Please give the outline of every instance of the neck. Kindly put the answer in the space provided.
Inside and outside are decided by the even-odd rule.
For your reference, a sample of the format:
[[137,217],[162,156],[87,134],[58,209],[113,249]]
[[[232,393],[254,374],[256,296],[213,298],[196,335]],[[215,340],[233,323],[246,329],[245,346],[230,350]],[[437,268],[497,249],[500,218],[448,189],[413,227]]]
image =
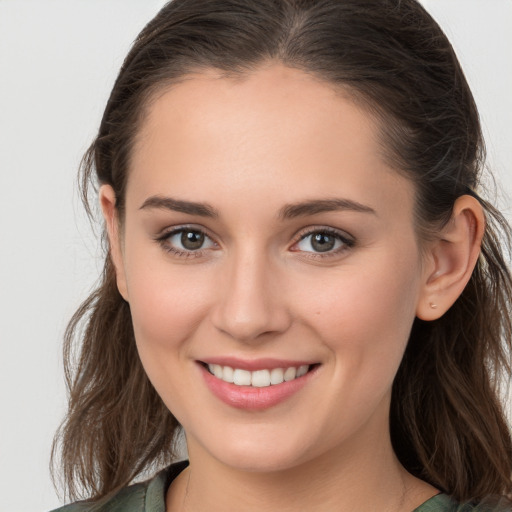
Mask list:
[[198,447],[189,445],[190,465],[173,484],[167,497],[167,511],[172,512],[195,512],[205,510],[212,512],[229,512],[243,510],[249,512],[312,510],[319,512],[370,510],[409,512],[437,493],[436,489],[410,475],[400,464],[394,454],[388,434],[383,438],[365,439],[364,446],[358,446],[358,440],[346,444],[351,448],[338,447],[327,453],[291,468],[268,472],[246,471],[228,466],[209,456]]

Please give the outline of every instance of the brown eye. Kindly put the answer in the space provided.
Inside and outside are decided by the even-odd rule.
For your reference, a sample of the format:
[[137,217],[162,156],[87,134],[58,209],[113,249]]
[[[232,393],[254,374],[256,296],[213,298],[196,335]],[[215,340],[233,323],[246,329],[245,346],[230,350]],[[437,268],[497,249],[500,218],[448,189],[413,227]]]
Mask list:
[[182,231],[180,239],[182,245],[184,249],[192,251],[196,250],[201,249],[205,240],[205,234],[197,231]]
[[336,241],[335,237],[329,234],[321,233],[317,233],[312,235],[310,244],[313,249],[318,252],[325,252],[331,250],[335,247],[335,243]]
[[296,245],[296,249],[306,253],[330,253],[334,254],[354,246],[354,241],[341,233],[333,230],[314,230],[302,236],[302,237]]
[[178,256],[193,255],[197,256],[202,254],[204,250],[208,250],[218,248],[215,243],[207,234],[200,230],[188,228],[179,228],[156,239],[165,250]]

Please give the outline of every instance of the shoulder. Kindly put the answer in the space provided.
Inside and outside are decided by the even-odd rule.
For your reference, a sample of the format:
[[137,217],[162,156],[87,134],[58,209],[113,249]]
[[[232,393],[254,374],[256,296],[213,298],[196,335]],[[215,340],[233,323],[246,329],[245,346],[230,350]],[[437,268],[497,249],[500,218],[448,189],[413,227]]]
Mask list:
[[144,482],[133,484],[122,489],[112,496],[96,502],[84,501],[77,502],[58,508],[51,512],[165,512],[165,495],[168,488],[173,479],[189,464],[186,460],[172,465],[159,472],[151,479]]
[[477,505],[471,504],[462,504],[455,501],[446,494],[440,494],[435,496],[413,511],[414,512],[512,512],[512,508],[511,508],[508,500],[490,499]]
[[98,502],[81,501],[66,505],[53,511],[54,512],[116,512],[120,511],[129,512],[141,512],[145,511],[144,503],[149,482],[145,482],[128,486],[120,490],[112,497],[106,500],[102,500]]

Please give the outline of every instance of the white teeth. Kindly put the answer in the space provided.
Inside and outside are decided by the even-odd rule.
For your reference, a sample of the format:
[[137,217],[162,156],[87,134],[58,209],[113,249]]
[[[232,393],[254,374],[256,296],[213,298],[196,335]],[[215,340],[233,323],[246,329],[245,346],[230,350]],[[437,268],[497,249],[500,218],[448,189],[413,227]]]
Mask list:
[[289,381],[295,379],[297,371],[296,368],[292,367],[288,368],[287,368],[284,373],[284,379],[285,381]]
[[281,368],[275,368],[271,370],[264,369],[251,372],[246,370],[238,369],[234,369],[228,366],[223,366],[215,364],[208,364],[208,370],[216,377],[226,382],[241,386],[266,387],[280,384],[286,381],[290,381],[303,376],[309,371],[309,365],[302,365],[298,367],[289,367],[285,369]]
[[302,376],[306,374],[309,368],[309,366],[307,365],[303,365],[298,368],[296,376],[297,378]]
[[252,372],[251,384],[255,387],[265,387],[270,386],[271,383],[270,378],[270,371],[268,370],[260,370]]
[[223,374],[221,378],[225,381],[229,383],[233,383],[234,377],[234,369],[228,366],[224,366],[226,367],[223,367]]
[[283,369],[279,368],[275,368],[270,371],[270,381],[271,385],[281,384],[284,380],[284,374]]
[[218,365],[213,365],[213,374],[218,378],[222,379],[223,375],[223,371],[222,366]]
[[249,371],[244,370],[240,369],[235,369],[234,372],[233,379],[233,383],[237,385],[244,385],[248,386],[251,385],[251,372]]

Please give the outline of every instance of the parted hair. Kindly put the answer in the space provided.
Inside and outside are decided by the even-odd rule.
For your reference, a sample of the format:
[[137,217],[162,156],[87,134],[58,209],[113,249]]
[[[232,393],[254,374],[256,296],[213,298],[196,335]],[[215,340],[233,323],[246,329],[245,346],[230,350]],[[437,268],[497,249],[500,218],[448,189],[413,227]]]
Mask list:
[[[383,155],[395,169],[416,184],[415,221],[419,240],[435,236],[450,217],[455,200],[466,193],[475,196],[485,209],[486,227],[480,257],[468,284],[454,305],[438,321],[415,320],[405,354],[393,385],[390,418],[391,439],[398,458],[408,471],[461,501],[478,502],[489,496],[512,494],[512,440],[504,409],[503,385],[510,379],[512,350],[512,278],[507,262],[510,252],[511,228],[500,212],[482,197],[482,173],[486,171],[480,122],[474,99],[453,49],[440,27],[416,0],[174,0],[165,5],[137,37],[120,70],[104,112],[98,134],[81,161],[80,182],[85,206],[90,213],[89,197],[99,184],[111,184],[116,195],[116,206],[122,223],[126,185],[134,140],[153,97],[190,73],[212,68],[232,77],[247,75],[265,63],[275,61],[310,74],[344,91],[378,120]],[[143,474],[174,461],[179,425],[149,382],[137,353],[129,305],[119,294],[107,241],[105,237],[105,267],[97,288],[75,313],[64,336],[65,373],[69,392],[69,410],[54,440],[52,462],[61,469],[68,497],[97,500],[111,494]]]

